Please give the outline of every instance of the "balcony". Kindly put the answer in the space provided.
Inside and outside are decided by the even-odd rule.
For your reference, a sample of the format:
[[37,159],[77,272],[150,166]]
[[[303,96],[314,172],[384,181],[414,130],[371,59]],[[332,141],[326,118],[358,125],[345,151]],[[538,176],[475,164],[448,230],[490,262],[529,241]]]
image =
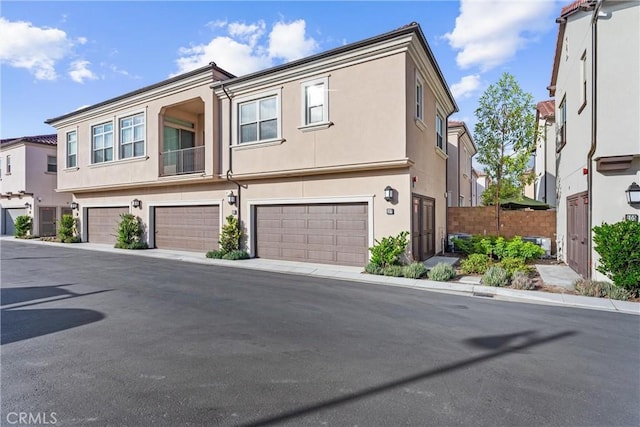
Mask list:
[[161,164],[160,176],[171,176],[196,173],[203,173],[205,170],[205,146],[198,146],[196,147],[188,148],[179,150],[167,151],[160,154],[160,166]]

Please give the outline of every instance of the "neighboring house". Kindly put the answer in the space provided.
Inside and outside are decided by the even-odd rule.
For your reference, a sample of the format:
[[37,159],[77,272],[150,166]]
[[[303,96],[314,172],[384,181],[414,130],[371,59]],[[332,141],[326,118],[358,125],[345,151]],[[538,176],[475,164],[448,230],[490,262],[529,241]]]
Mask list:
[[78,140],[75,151],[61,143],[58,156],[67,162],[59,170],[59,190],[72,193],[80,208],[83,240],[113,244],[114,227],[122,212],[133,212],[145,222],[149,247],[204,251],[215,248],[224,218],[235,214],[244,226],[248,251],[256,257],[363,266],[375,240],[407,230],[411,232],[411,255],[422,260],[443,250],[446,225],[446,119],[458,109],[419,25],[412,24],[390,32],[283,65],[235,78],[215,64],[66,115],[46,121],[57,128],[60,140]]
[[547,100],[536,103],[536,123],[535,136],[536,148],[534,154],[534,168],[536,179],[535,183],[534,198],[539,201],[545,202],[552,207],[556,207],[556,139],[555,116],[555,105],[554,100]]
[[472,206],[480,206],[480,201],[478,197],[478,194],[480,190],[480,185],[478,181],[479,177],[478,175],[478,171],[474,168],[472,166]]
[[1,216],[0,221],[2,235],[13,235],[15,218],[21,215],[30,215],[33,219],[33,234],[41,236],[52,236],[56,234],[56,224],[63,214],[70,213],[71,195],[56,193],[57,159],[56,134],[6,139],[1,139],[0,144],[0,183],[1,187],[0,196]]
[[482,200],[482,196],[485,190],[489,187],[490,181],[486,173],[480,170],[476,170],[477,180],[476,178],[477,186],[477,196],[478,206],[483,206]]
[[[523,189],[523,195],[528,198],[535,199],[535,181],[530,182],[530,183],[525,185]],[[531,176],[534,172],[534,168],[530,168],[525,171],[525,176]]]
[[473,206],[472,199],[474,182],[472,178],[472,158],[476,154],[477,149],[473,141],[472,136],[464,122],[460,121],[449,121],[448,124],[447,152],[448,156],[447,163],[447,184],[448,206]]
[[638,25],[640,21],[640,3],[636,1],[589,1],[581,0],[563,8],[558,20],[559,28],[551,81],[549,88],[551,96],[555,96],[557,141],[557,239],[559,257],[584,277],[605,278],[595,270],[598,263],[598,255],[593,249],[592,228],[603,223],[614,223],[625,219],[626,214],[640,214],[640,205],[629,205],[625,192],[633,182],[640,183],[640,72],[640,39]]

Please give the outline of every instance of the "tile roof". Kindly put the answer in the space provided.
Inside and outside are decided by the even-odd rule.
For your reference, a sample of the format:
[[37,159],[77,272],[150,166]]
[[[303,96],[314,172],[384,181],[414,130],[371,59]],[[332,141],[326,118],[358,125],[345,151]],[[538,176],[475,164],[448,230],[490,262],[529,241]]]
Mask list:
[[0,144],[3,146],[16,143],[25,142],[35,143],[54,146],[57,145],[57,134],[45,134],[47,135],[25,136],[16,138],[12,138],[4,139],[0,140]]
[[455,127],[464,126],[465,124],[464,122],[460,121],[448,121],[448,126],[451,127]]
[[542,101],[537,103],[536,108],[539,113],[540,117],[543,118],[555,117],[555,102],[552,98],[551,100]]
[[590,4],[595,2],[592,0],[575,0],[570,4],[562,8],[560,16],[563,17],[569,15],[577,10],[584,4]]

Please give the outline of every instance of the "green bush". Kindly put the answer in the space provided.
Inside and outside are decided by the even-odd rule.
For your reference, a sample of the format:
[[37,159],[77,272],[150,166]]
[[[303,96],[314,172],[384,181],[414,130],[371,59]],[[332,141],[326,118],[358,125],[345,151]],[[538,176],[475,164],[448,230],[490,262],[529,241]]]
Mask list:
[[383,275],[387,276],[398,277],[403,277],[404,270],[403,266],[397,265],[389,265],[389,266],[383,268]]
[[453,279],[456,275],[456,271],[454,267],[447,263],[438,263],[429,271],[428,276],[429,280],[440,281],[447,281]]
[[500,287],[507,286],[509,282],[509,275],[506,270],[498,266],[490,266],[487,270],[483,276],[482,275],[481,283],[488,286]]
[[407,278],[418,279],[424,276],[428,271],[426,267],[423,263],[419,262],[414,262],[404,267],[403,275]]
[[530,278],[528,273],[523,271],[515,271],[512,275],[511,285],[514,289],[525,290],[535,290],[535,285],[532,279]]
[[604,223],[600,226],[593,227],[593,241],[595,245],[594,249],[600,256],[596,269],[612,280],[615,285],[625,289],[637,295],[640,291],[640,223],[633,221],[623,221],[612,224]]
[[70,236],[72,237],[68,237],[62,240],[60,240],[64,243],[81,243],[81,237],[79,236]]
[[368,274],[379,275],[383,275],[384,269],[383,267],[378,265],[371,262],[369,262],[369,263],[365,265],[365,270]]
[[74,237],[77,232],[77,219],[70,214],[64,214],[59,222],[58,220],[58,231],[57,236],[58,240],[64,243],[76,243],[80,240],[78,237],[77,242]]
[[390,236],[382,238],[380,241],[375,240],[375,245],[369,248],[371,255],[370,262],[382,267],[387,267],[401,264],[401,257],[405,252],[408,241],[409,232],[403,231],[396,236]]
[[14,236],[17,238],[25,238],[29,233],[31,235],[33,222],[31,217],[27,215],[21,215],[16,218],[14,224]]
[[236,216],[230,215],[226,217],[226,224],[223,225],[219,241],[220,249],[226,254],[240,249],[241,241],[243,234],[239,221]]
[[489,254],[486,248],[491,248],[497,237],[491,236],[478,235],[474,235],[469,239],[464,239],[456,238],[452,239],[453,245],[456,252],[464,253],[464,255],[477,254]]
[[235,260],[248,259],[249,255],[246,251],[242,250],[234,250],[224,254],[221,259],[230,260]]
[[497,264],[501,267],[506,270],[511,277],[516,271],[520,271],[528,273],[534,270],[533,268],[525,263],[525,261],[521,258],[517,258],[505,257]]
[[148,247],[147,243],[141,240],[144,233],[144,227],[140,218],[130,213],[120,214],[121,219],[117,231],[117,240],[115,246],[116,248],[127,249],[147,249]]
[[461,269],[462,273],[467,274],[483,274],[486,272],[490,265],[491,260],[487,255],[483,254],[472,254],[466,259],[461,262]]
[[207,258],[220,259],[222,259],[224,255],[225,255],[223,251],[219,250],[218,250],[207,251],[206,256]]
[[581,295],[593,297],[605,297],[617,300],[627,300],[633,296],[633,293],[606,281],[598,281],[592,280],[580,279],[574,282],[574,286],[577,292]]

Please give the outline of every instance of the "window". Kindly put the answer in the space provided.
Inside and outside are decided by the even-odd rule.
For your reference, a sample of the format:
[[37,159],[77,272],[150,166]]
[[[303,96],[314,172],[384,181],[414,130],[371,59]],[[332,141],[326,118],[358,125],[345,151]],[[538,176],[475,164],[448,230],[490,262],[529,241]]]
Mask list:
[[71,131],[66,134],[66,154],[67,152],[66,161],[66,168],[72,168],[77,167],[77,131]]
[[463,195],[459,195],[459,200],[458,205],[459,207],[463,207],[464,205],[464,197]]
[[181,150],[195,147],[195,124],[188,121],[166,116],[164,118],[164,152]]
[[587,68],[586,53],[585,49],[581,58],[581,80],[582,82],[581,105],[577,113],[579,113],[583,110],[587,103]]
[[278,115],[278,96],[271,96],[264,98],[239,104],[239,143],[243,143],[260,142],[277,139],[279,134]]
[[120,149],[119,158],[122,159],[143,156],[145,149],[145,118],[143,113],[120,119]]
[[92,127],[92,164],[101,163],[111,161],[113,160],[113,123],[106,123],[98,125]]
[[302,98],[303,102],[302,121],[302,126],[309,126],[328,122],[328,106],[327,95],[328,79],[324,78],[302,83]]
[[559,131],[557,143],[557,153],[563,148],[566,143],[566,95],[562,100],[559,107]]
[[416,108],[415,110],[416,118],[422,121],[424,120],[424,86],[422,81],[419,75],[416,75],[416,81],[415,96]]
[[53,173],[57,173],[57,157],[55,156],[49,156],[51,155],[47,156],[47,172]]
[[444,151],[443,136],[444,132],[443,125],[443,121],[439,114],[437,114],[436,117],[436,143],[437,147]]
[[6,175],[10,175],[11,173],[11,156],[9,155],[7,156],[6,157]]

